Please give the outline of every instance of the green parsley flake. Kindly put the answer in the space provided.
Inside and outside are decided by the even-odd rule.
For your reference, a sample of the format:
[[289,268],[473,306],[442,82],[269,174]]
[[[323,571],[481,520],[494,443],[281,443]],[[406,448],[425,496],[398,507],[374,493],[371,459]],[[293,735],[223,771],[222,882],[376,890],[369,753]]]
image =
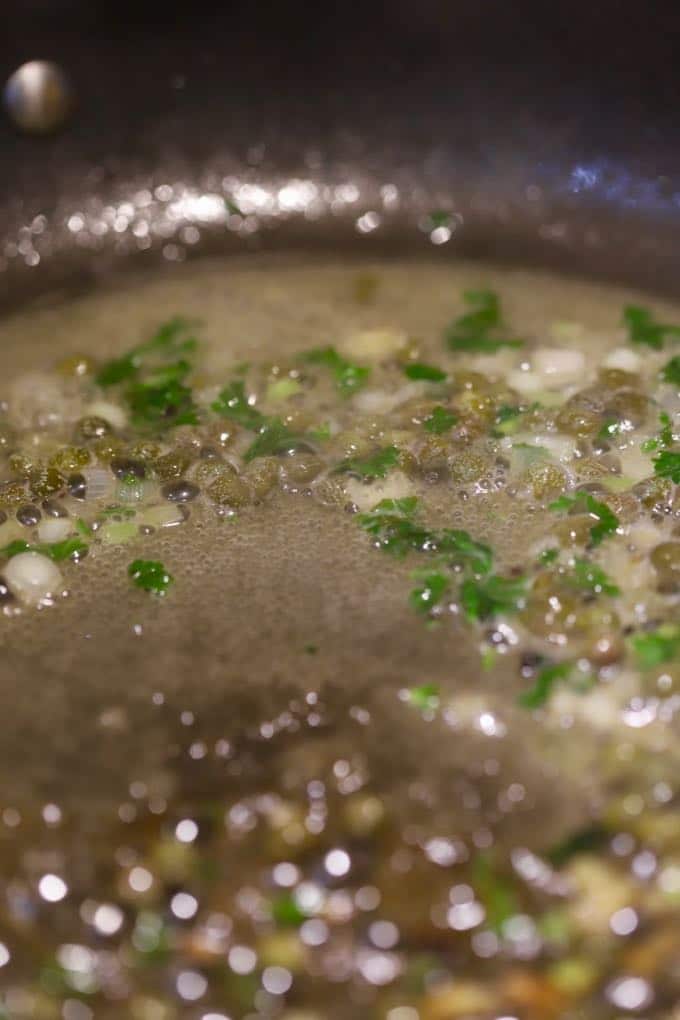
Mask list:
[[606,536],[615,533],[620,523],[618,518],[607,505],[597,500],[590,493],[582,493],[575,496],[564,495],[555,501],[549,504],[548,509],[555,511],[570,510],[574,508],[584,510],[598,522],[590,530],[591,539],[593,547],[599,545]]
[[496,352],[502,347],[518,347],[524,344],[522,340],[510,337],[502,322],[499,296],[491,290],[472,290],[464,292],[463,298],[470,310],[451,323],[447,328],[444,335],[447,345],[453,350],[487,354]]
[[370,368],[358,365],[349,361],[340,355],[334,347],[328,345],[327,347],[314,349],[302,355],[302,360],[312,364],[322,365],[331,371],[335,378],[336,387],[343,397],[349,397],[365,386],[370,375]]
[[460,595],[461,605],[468,619],[483,621],[498,614],[515,612],[523,607],[526,597],[526,577],[510,578],[497,575],[491,575],[481,580],[466,579],[461,586]]
[[664,382],[665,382],[680,388],[680,356],[677,355],[668,361],[661,371],[661,376]]
[[665,450],[653,458],[654,470],[657,476],[663,478],[668,478],[675,484],[680,484],[680,451]]
[[598,566],[584,559],[575,559],[573,574],[570,579],[578,588],[595,595],[604,594],[614,597],[620,595],[620,588],[612,582],[605,572]]
[[391,445],[365,458],[349,458],[343,461],[334,469],[334,473],[351,473],[364,478],[385,478],[389,470],[397,464],[399,457],[399,451],[396,446]]
[[132,562],[128,568],[128,575],[135,586],[163,597],[174,580],[160,561],[156,561],[139,559]]
[[422,363],[412,363],[404,367],[404,373],[410,379],[416,381],[444,382],[447,378],[447,373],[438,367]]
[[134,379],[142,367],[149,361],[168,361],[194,351],[198,344],[192,332],[196,324],[181,317],[176,317],[161,325],[151,341],[133,348],[123,356],[105,363],[97,375],[95,380],[98,385],[104,388]]
[[537,675],[533,686],[527,691],[522,693],[518,698],[518,703],[523,707],[529,709],[536,709],[542,707],[548,700],[556,684],[561,681],[568,679],[573,669],[573,663],[563,662],[548,665],[541,668]]
[[651,312],[642,306],[629,305],[624,308],[623,315],[623,321],[628,331],[629,338],[633,343],[642,344],[657,350],[662,349],[666,337],[680,337],[680,326],[662,324],[655,321]]
[[440,701],[439,687],[434,684],[424,684],[408,689],[405,693],[404,700],[410,705],[420,711],[433,711],[438,708]]
[[442,406],[436,406],[423,423],[424,430],[434,434],[442,434],[450,430],[457,423],[457,416],[453,413]]
[[554,547],[543,550],[539,555],[538,559],[541,564],[546,565],[554,563],[559,558],[559,549]]
[[671,624],[664,624],[654,631],[638,635],[632,638],[632,646],[637,658],[638,664],[641,668],[652,668],[675,659],[680,653],[680,626]]
[[409,598],[410,605],[416,612],[427,614],[444,599],[451,586],[451,580],[446,574],[439,572],[432,572],[422,575],[417,575],[421,583],[411,591]]
[[247,429],[255,431],[262,427],[267,419],[251,403],[245,392],[245,383],[241,380],[236,380],[224,387],[217,398],[211,405],[211,409],[216,413],[231,420]]
[[293,433],[279,418],[267,418],[262,425],[255,440],[244,454],[244,460],[248,462],[259,457],[277,455],[294,451],[307,443],[306,436]]
[[0,550],[0,557],[8,559],[25,552],[36,552],[48,557],[56,562],[61,562],[70,558],[78,560],[87,554],[89,546],[78,537],[71,537],[56,543],[31,545],[24,540],[15,540]]

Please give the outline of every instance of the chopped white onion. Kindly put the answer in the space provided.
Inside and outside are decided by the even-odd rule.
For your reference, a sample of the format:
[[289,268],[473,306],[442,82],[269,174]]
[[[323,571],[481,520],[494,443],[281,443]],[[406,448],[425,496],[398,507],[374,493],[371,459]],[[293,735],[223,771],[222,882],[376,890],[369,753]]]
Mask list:
[[582,351],[570,348],[548,347],[536,348],[532,355],[532,368],[541,377],[543,385],[559,388],[567,383],[581,381],[585,375],[586,367],[586,359]]
[[86,499],[93,500],[104,498],[110,496],[113,492],[115,487],[116,481],[111,470],[99,467],[87,467],[81,472],[86,481]]
[[350,478],[345,484],[347,493],[352,502],[363,511],[369,510],[383,499],[398,499],[410,496],[414,491],[413,485],[404,473],[393,470],[385,480],[377,481],[371,484],[366,484],[356,479]]
[[43,518],[38,527],[38,537],[41,542],[48,543],[52,543],[61,541],[67,537],[72,531],[72,522],[69,518],[62,517],[58,518]]
[[53,561],[40,553],[32,552],[23,552],[10,559],[3,572],[6,582],[11,590],[20,600],[33,605],[37,605],[49,595],[56,593],[63,585],[62,573]]
[[377,361],[389,356],[401,348],[407,340],[406,336],[402,331],[386,328],[363,331],[351,334],[342,343],[342,351],[352,357]]
[[607,354],[603,361],[603,365],[608,368],[617,369],[631,373],[635,373],[639,372],[642,364],[640,356],[634,350],[624,347],[614,349]]
[[127,423],[127,416],[120,406],[107,401],[95,401],[86,408],[86,415],[91,416],[99,417],[104,419],[117,429],[121,429],[125,427]]

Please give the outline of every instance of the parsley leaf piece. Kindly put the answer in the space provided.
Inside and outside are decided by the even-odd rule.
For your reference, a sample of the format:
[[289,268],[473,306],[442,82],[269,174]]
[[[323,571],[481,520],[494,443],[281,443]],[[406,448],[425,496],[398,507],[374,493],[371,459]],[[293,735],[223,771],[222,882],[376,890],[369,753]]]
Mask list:
[[272,901],[270,907],[272,919],[278,927],[285,928],[298,928],[306,920],[308,915],[301,909],[293,895],[287,892],[282,894]]
[[170,585],[174,580],[160,561],[137,559],[128,566],[128,575],[135,586],[147,591],[161,596],[165,595]]
[[587,853],[591,853],[606,844],[609,838],[609,834],[603,826],[596,824],[580,829],[548,851],[547,858],[554,868],[561,868],[577,855]]
[[524,344],[522,340],[509,337],[503,326],[499,298],[495,292],[488,290],[472,290],[464,292],[463,297],[470,310],[455,320],[446,328],[444,336],[447,344],[452,350],[482,353],[496,353],[502,346],[518,347]]
[[610,580],[608,576],[599,566],[584,559],[575,559],[573,574],[571,579],[577,587],[595,595],[604,594],[614,597],[620,595],[620,588]]
[[409,597],[410,606],[419,613],[426,614],[443,600],[450,588],[450,577],[440,572],[434,572],[419,576],[422,583],[412,590]]
[[422,550],[430,539],[429,532],[414,522],[413,517],[417,504],[417,497],[405,497],[398,499],[384,499],[370,511],[359,515],[358,519],[361,526],[375,540],[378,547],[394,556],[402,557],[412,550]]
[[671,624],[663,624],[657,630],[635,636],[632,640],[632,645],[637,658],[638,664],[641,668],[652,668],[674,659],[680,652],[680,626]]
[[593,546],[599,545],[607,535],[615,533],[620,523],[618,518],[605,503],[597,500],[589,492],[575,496],[563,495],[548,505],[548,509],[555,511],[570,510],[575,507],[582,507],[588,514],[596,519],[597,523],[590,528],[591,541]]
[[450,430],[457,423],[457,416],[443,406],[435,406],[427,419],[422,423],[425,430],[431,433],[440,435]]
[[0,555],[2,558],[9,559],[19,554],[30,550],[32,548],[26,540],[15,540],[0,549]]
[[654,469],[656,476],[664,478],[670,478],[673,483],[680,484],[680,451],[664,450],[653,458]]
[[621,422],[614,420],[608,420],[603,425],[597,434],[597,439],[606,441],[616,436],[621,430]]
[[543,550],[539,555],[538,559],[541,564],[548,565],[556,561],[559,556],[559,549],[554,547]]
[[495,575],[491,575],[481,580],[466,579],[461,586],[460,595],[461,605],[467,617],[473,620],[485,620],[499,613],[514,612],[523,607],[526,594],[526,577],[510,578]]
[[134,347],[124,355],[108,362],[101,368],[95,379],[98,385],[104,388],[133,379],[147,359],[154,356],[167,360],[194,351],[198,343],[193,335],[194,323],[181,317],[176,317],[161,325],[149,342]]
[[211,405],[211,409],[218,414],[231,420],[245,428],[254,431],[262,427],[265,421],[265,416],[250,404],[245,392],[245,384],[241,379],[232,382],[223,388],[217,398]]
[[468,564],[475,574],[480,575],[488,573],[491,569],[493,560],[493,550],[487,545],[473,539],[467,531],[459,529],[443,529],[441,533],[433,536],[433,544],[437,551],[455,558],[464,565]]
[[333,473],[342,473],[346,472],[356,474],[363,478],[384,478],[390,469],[396,465],[399,457],[399,451],[396,446],[391,445],[366,458],[349,458],[340,463],[335,469]]
[[358,365],[347,360],[332,346],[317,348],[302,355],[302,359],[309,363],[322,365],[330,370],[334,374],[336,387],[343,397],[351,396],[365,385],[370,375],[370,368]]
[[305,436],[293,433],[279,418],[264,418],[263,423],[254,441],[244,454],[244,460],[248,462],[258,457],[280,454],[290,452],[306,444],[307,440]]
[[439,706],[440,699],[438,686],[434,684],[423,684],[406,690],[404,700],[411,706],[421,711],[431,711],[435,709]]
[[516,892],[511,880],[499,874],[494,866],[492,856],[488,853],[481,852],[475,855],[472,873],[472,883],[479,899],[484,907],[486,916],[486,922],[495,932],[501,932],[505,923],[521,911]]
[[623,321],[628,331],[629,338],[633,343],[642,344],[657,350],[662,349],[666,337],[680,337],[680,326],[667,325],[656,322],[651,312],[642,306],[629,305],[624,308],[623,315]]
[[680,355],[676,355],[668,361],[661,371],[661,376],[664,382],[680,387]]
[[568,678],[573,668],[572,664],[568,662],[545,665],[539,672],[532,687],[518,696],[518,703],[523,707],[529,709],[536,709],[543,706],[549,698],[555,685],[559,682]]
[[71,537],[56,543],[31,545],[24,540],[15,540],[0,550],[0,556],[8,559],[25,552],[36,552],[48,557],[56,562],[60,562],[72,557],[80,558],[88,552],[88,545],[77,537]]
[[415,362],[404,367],[404,374],[410,379],[416,381],[444,382],[447,378],[447,373],[438,367],[422,363]]
[[130,407],[133,423],[139,427],[146,426],[175,426],[183,424],[198,424],[198,409],[193,399],[192,391],[183,381],[191,369],[187,361],[181,360],[160,370],[146,380],[132,383],[125,395]]
[[38,546],[35,550],[48,556],[56,562],[60,562],[70,558],[82,558],[88,551],[88,545],[79,538],[74,536],[63,540],[59,542]]

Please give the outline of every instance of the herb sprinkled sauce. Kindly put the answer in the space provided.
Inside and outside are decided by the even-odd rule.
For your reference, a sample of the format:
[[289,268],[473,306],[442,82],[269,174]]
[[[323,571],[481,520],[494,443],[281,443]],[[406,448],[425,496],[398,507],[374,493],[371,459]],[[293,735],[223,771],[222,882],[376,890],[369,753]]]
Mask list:
[[0,818],[0,1016],[36,1020],[170,1020],[275,1016],[288,1020],[433,1020],[500,1017],[671,1020],[680,998],[680,816],[678,812],[680,653],[680,310],[629,293],[477,265],[384,264],[310,265],[264,260],[179,270],[170,284],[161,280],[4,320],[0,408]]

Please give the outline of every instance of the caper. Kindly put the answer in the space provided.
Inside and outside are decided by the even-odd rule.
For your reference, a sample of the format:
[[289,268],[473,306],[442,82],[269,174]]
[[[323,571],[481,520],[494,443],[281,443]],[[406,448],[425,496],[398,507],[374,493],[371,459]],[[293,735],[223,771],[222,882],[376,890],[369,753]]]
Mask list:
[[105,463],[110,462],[112,458],[123,454],[126,448],[124,443],[116,437],[112,436],[104,436],[95,441],[93,448],[98,458]]
[[532,492],[534,499],[541,501],[553,499],[565,491],[567,481],[565,472],[557,465],[537,462],[528,467],[520,480],[520,484],[527,486]]
[[248,468],[244,476],[255,500],[260,500],[273,488],[279,475],[279,461],[273,458],[257,458]]
[[16,518],[19,523],[25,527],[33,527],[40,522],[42,515],[40,509],[33,504],[25,504],[18,508],[16,514]]
[[451,452],[451,447],[445,436],[432,435],[423,441],[416,455],[416,462],[421,471],[426,474],[441,476],[448,472],[448,463]]
[[539,575],[533,586],[526,605],[519,615],[522,624],[534,635],[562,645],[574,628],[574,615],[578,608],[578,599],[575,594],[564,590],[558,578],[552,574]]
[[461,449],[454,452],[449,459],[449,467],[452,478],[457,482],[463,484],[470,484],[485,476],[488,470],[488,464],[485,458],[471,450]]
[[146,468],[142,462],[129,457],[116,457],[111,458],[110,465],[111,470],[116,477],[121,480],[128,478],[143,479],[146,477]]
[[68,446],[62,448],[50,457],[49,461],[49,465],[66,474],[78,471],[84,467],[90,462],[91,456],[88,450],[82,447],[76,447]]
[[112,426],[107,420],[101,417],[92,415],[80,419],[76,426],[75,433],[76,440],[80,442],[87,442],[107,436],[112,432]]
[[222,472],[210,484],[207,489],[207,494],[212,501],[220,505],[225,505],[233,507],[241,507],[251,502],[251,494],[248,487],[236,473]]
[[130,447],[130,456],[146,463],[154,460],[160,457],[161,453],[161,448],[159,444],[150,440],[141,440]]
[[160,480],[165,481],[180,478],[185,474],[189,467],[191,459],[187,452],[183,450],[171,450],[171,451],[155,458],[152,462],[152,466],[156,475]]
[[598,379],[603,388],[612,391],[620,389],[629,389],[634,388],[640,385],[640,380],[638,376],[620,369],[606,367],[608,368],[601,368],[598,373]]
[[221,448],[225,449],[231,446],[238,435],[243,431],[240,426],[232,422],[222,420],[209,427],[208,433],[216,444]]
[[471,370],[462,370],[455,373],[454,380],[457,389],[465,391],[484,392],[489,389],[492,385],[488,377],[481,373]]
[[280,471],[282,480],[286,484],[307,484],[319,475],[323,469],[323,461],[314,454],[295,452],[282,460]]
[[9,466],[13,474],[21,478],[27,479],[35,471],[39,469],[39,463],[33,458],[21,452],[15,452],[10,455],[9,460]]
[[645,508],[650,509],[659,508],[668,504],[671,492],[671,485],[670,480],[655,475],[639,482],[630,490],[635,497]]
[[646,395],[630,390],[624,390],[613,395],[607,402],[604,413],[605,418],[613,418],[618,421],[624,421],[630,423],[635,429],[646,421],[649,411],[649,400]]
[[66,480],[62,474],[54,467],[45,467],[43,468],[34,470],[29,477],[29,484],[32,495],[37,499],[43,500],[59,492],[63,491],[66,487]]
[[326,477],[316,482],[312,487],[312,494],[315,500],[324,506],[331,507],[336,507],[346,505],[348,500],[343,483],[338,478]]
[[593,435],[599,431],[603,424],[602,413],[602,402],[586,391],[582,391],[571,397],[559,411],[556,417],[556,424],[559,430],[575,436],[588,436]]
[[680,586],[680,542],[668,541],[658,545],[650,552],[650,560],[658,575],[659,590],[665,593],[674,593]]
[[0,483],[0,506],[16,506],[22,503],[26,500],[26,490],[23,482],[15,481]]

